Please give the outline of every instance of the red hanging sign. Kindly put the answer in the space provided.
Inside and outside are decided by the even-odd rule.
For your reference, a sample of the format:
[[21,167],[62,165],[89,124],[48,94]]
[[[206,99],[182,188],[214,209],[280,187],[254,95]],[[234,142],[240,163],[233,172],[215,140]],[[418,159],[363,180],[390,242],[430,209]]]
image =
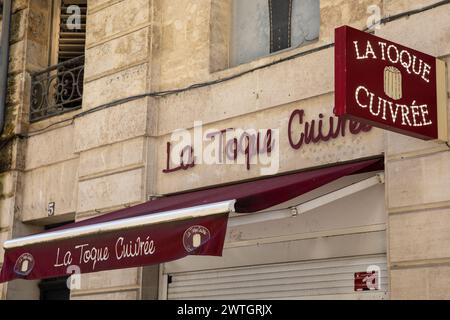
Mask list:
[[445,63],[431,56],[347,26],[343,26],[335,30],[335,114],[388,130],[426,140],[438,139],[447,142],[447,92],[445,80]]

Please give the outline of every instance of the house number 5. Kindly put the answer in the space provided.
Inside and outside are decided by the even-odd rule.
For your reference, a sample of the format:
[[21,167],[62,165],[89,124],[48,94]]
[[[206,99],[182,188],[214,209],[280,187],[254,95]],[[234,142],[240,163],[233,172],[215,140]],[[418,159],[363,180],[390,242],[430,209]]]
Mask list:
[[55,212],[55,202],[52,202],[48,203],[48,209],[47,207],[48,216],[53,216]]

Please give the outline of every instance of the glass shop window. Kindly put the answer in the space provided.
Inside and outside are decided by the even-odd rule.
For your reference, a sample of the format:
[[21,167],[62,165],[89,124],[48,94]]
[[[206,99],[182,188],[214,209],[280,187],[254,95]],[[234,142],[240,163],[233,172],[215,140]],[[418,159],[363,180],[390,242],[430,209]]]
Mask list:
[[295,48],[311,42],[317,39],[319,35],[320,21],[320,0],[233,0],[232,7],[232,11],[230,61],[232,66],[248,62],[264,56],[290,48]]

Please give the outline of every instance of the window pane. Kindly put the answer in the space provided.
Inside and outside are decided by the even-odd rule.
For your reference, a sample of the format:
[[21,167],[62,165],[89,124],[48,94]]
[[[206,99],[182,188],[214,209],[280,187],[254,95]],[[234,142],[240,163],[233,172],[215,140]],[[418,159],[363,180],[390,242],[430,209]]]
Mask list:
[[296,47],[302,44],[306,41],[311,41],[316,39],[319,37],[320,21],[320,0],[293,0],[292,19],[292,23],[291,27],[292,31],[292,37],[291,41],[292,47]]
[[269,23],[269,15],[268,0],[233,0],[233,11],[232,42],[231,51],[232,49],[231,61],[232,65],[235,65],[251,61],[258,57],[270,54],[269,48],[270,44]]
[[[230,57],[231,65],[236,65],[252,61],[259,57],[270,55],[270,25],[269,0],[233,0],[233,18]],[[298,47],[306,42],[317,39],[319,35],[320,21],[320,0],[292,0],[291,25],[291,47]],[[272,7],[277,5],[277,0],[272,0]],[[282,6],[283,2],[278,2]],[[287,6],[284,5],[282,9]],[[289,30],[287,28],[282,30]]]

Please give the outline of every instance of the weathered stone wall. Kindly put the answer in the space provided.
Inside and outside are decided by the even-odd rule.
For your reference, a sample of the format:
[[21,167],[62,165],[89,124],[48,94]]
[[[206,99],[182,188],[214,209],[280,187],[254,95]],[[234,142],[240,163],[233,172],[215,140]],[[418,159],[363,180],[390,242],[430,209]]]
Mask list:
[[[386,133],[386,204],[389,215],[388,222],[391,295],[392,299],[450,299],[450,269],[448,265],[450,258],[450,148],[444,144],[423,141],[392,133]],[[438,57],[450,63],[450,5],[445,6],[387,24],[377,34],[390,40],[398,42]],[[416,1],[385,1],[385,11],[392,14],[420,7]],[[421,1],[421,5],[434,3],[434,1]],[[450,92],[450,82],[447,88]]]
[[[45,14],[46,0],[37,1],[17,0],[12,2],[12,9],[10,41],[10,52],[8,78],[8,85],[6,105],[5,126],[0,138],[0,143],[6,143],[0,153],[0,242],[15,237],[37,232],[40,228],[24,224],[20,216],[22,205],[22,191],[24,184],[24,173],[26,141],[17,137],[26,131],[28,121],[27,114],[29,102],[30,81],[29,73],[33,68],[42,67],[42,60],[39,60],[40,55],[33,54],[42,51],[43,46],[46,46],[46,37],[41,37],[43,32],[47,32],[44,22],[46,18]],[[39,294],[36,282],[17,281],[0,286],[3,298],[13,299],[20,298],[38,298]],[[0,265],[3,258],[3,249],[0,248]]]
[[[74,152],[79,155],[77,180],[76,211],[77,219],[83,219],[101,213],[146,201],[148,166],[147,156],[148,126],[155,114],[151,108],[151,102],[147,97],[91,114],[76,121],[74,127]],[[86,64],[83,111],[111,101],[146,92],[151,89],[152,26],[153,9],[152,1],[139,0],[126,1],[88,1]],[[85,275],[81,279],[81,289],[72,291],[72,299],[141,299],[142,272],[141,268],[129,269]]]
[[[263,129],[268,128],[279,129],[283,140],[280,171],[291,171],[319,165],[380,154],[383,150],[383,139],[379,131],[374,130],[361,145],[368,146],[365,150],[342,147],[346,145],[355,145],[348,138],[339,140],[335,143],[322,143],[303,154],[288,149],[286,128],[289,117],[289,111],[299,108],[307,108],[311,118],[322,112],[330,114],[333,106],[334,76],[334,49],[330,48],[266,68],[226,82],[159,99],[155,103],[158,109],[159,121],[156,130],[159,154],[156,176],[158,193],[163,194],[259,176],[259,167],[248,173],[242,166],[218,166],[208,169],[204,166],[197,167],[189,172],[184,171],[168,174],[161,173],[165,166],[165,146],[172,132],[179,128],[193,129],[194,121],[202,121],[205,129],[222,129],[230,127]],[[261,58],[256,61],[228,69],[223,67],[228,65],[227,48],[224,43],[228,36],[225,29],[216,25],[220,22],[229,20],[230,8],[229,2],[208,1],[195,16],[191,13],[194,4],[190,5],[188,1],[181,1],[181,7],[185,8],[183,15],[174,9],[175,5],[169,1],[160,1],[162,20],[161,43],[154,55],[161,58],[160,77],[161,90],[187,86],[193,83],[211,80],[235,74],[279,59],[297,53],[319,47],[333,41],[335,27],[344,23],[363,29],[368,16],[366,12],[369,1],[358,1],[357,5],[352,1],[321,1],[321,29],[318,42],[275,55]],[[193,19],[196,21],[196,31],[192,36],[189,32]],[[211,46],[205,47],[204,42],[209,40]],[[202,10],[209,10],[209,20],[207,13]]]
[[[248,171],[241,166],[199,166],[189,171],[164,174],[167,141],[174,129],[181,128],[193,129],[194,121],[201,120],[206,128],[224,129],[231,126],[256,129],[279,128],[283,142],[280,171],[285,172],[386,153],[386,205],[389,211],[389,229],[392,298],[446,298],[448,294],[449,270],[448,221],[450,196],[447,191],[449,154],[447,146],[403,137],[378,130],[308,146],[301,150],[290,150],[287,141],[287,124],[291,110],[303,108],[309,120],[321,113],[330,114],[333,106],[334,76],[333,47],[269,67],[223,83],[161,98],[143,98],[118,105],[49,128],[21,142],[17,139],[0,154],[0,218],[0,243],[14,235],[32,233],[23,226],[40,226],[63,221],[80,220],[146,201],[150,195],[163,194],[259,177],[258,167]],[[109,102],[145,92],[172,89],[228,76],[333,42],[335,27],[345,23],[363,30],[368,17],[367,6],[379,4],[383,15],[392,15],[429,4],[434,1],[380,0],[321,0],[321,26],[319,39],[314,43],[228,69],[227,29],[216,24],[229,18],[229,2],[218,3],[214,0],[88,0],[85,78],[82,109],[28,125],[29,73],[46,67],[48,60],[48,38],[49,0],[15,0],[14,5],[7,125],[4,135],[39,130],[59,121]],[[450,63],[449,5],[383,25],[376,34],[441,57]],[[150,267],[105,272],[83,275],[80,289],[72,291],[72,299],[139,299],[151,296],[146,292],[155,286],[157,269]],[[22,283],[8,288],[8,298],[21,297]],[[48,202],[55,202],[55,216],[47,217]],[[403,281],[410,276],[418,281]],[[438,283],[439,277],[444,277],[444,282]]]
[[[17,72],[11,65],[9,72],[9,77],[7,103],[7,108],[5,118],[5,128],[0,138],[0,143],[5,146],[1,149],[0,158],[0,244],[11,237],[14,217],[14,209],[16,197],[17,172],[13,171],[14,163],[14,152],[18,142],[13,139],[16,123],[13,115],[17,113],[17,97],[21,89],[21,85],[20,76],[16,77],[13,72],[20,73],[20,67]],[[13,10],[11,29],[11,54],[14,48],[23,55],[18,49],[24,43],[23,38],[24,29],[19,27],[20,23],[16,22],[23,20],[26,5],[20,8],[16,7]],[[0,298],[5,300],[7,293],[7,284],[0,284]],[[0,246],[0,267],[3,261],[3,248]],[[17,45],[13,44],[15,40]],[[11,102],[16,101],[16,104]]]
[[[148,157],[152,156],[148,151],[148,127],[156,120],[154,112],[149,112],[149,99],[141,99],[71,121],[53,125],[57,122],[73,117],[79,110],[32,123],[27,130],[32,133],[26,141],[20,188],[20,205],[15,215],[29,226],[40,226],[82,219],[145,201],[148,187]],[[151,64],[152,30],[151,26],[152,8],[150,1],[135,0],[131,1],[89,1],[88,8],[86,50],[85,79],[82,111],[86,111],[101,104],[151,90]],[[83,276],[81,288],[72,292],[73,299],[122,298],[139,299],[141,295],[141,270],[136,268],[117,272],[107,272]],[[32,1],[29,8],[34,10],[28,20],[29,26],[25,34],[29,38],[24,50],[25,57],[20,59],[26,67],[26,73],[47,68],[49,44],[42,39],[48,39],[48,29],[36,28],[38,24],[50,26],[50,1]],[[28,107],[29,86],[18,100]],[[48,217],[47,210],[49,202],[55,202],[54,216]],[[28,116],[24,113],[25,125]],[[18,295],[21,290],[14,290]],[[5,239],[12,237],[6,234]]]
[[[333,76],[331,71],[333,51],[329,49],[303,58],[275,66],[223,84],[161,99],[143,98],[90,114],[70,122],[54,126],[27,139],[22,195],[23,203],[19,216],[22,221],[36,225],[83,219],[145,201],[148,195],[166,193],[242,179],[241,167],[228,176],[221,169],[216,176],[209,176],[203,167],[188,184],[179,184],[179,175],[165,176],[161,173],[165,156],[165,143],[170,132],[177,128],[191,128],[194,120],[201,120],[208,126],[223,126],[232,120],[238,127],[244,122],[259,127],[286,125],[263,121],[265,117],[274,119],[280,111],[287,114],[282,117],[287,122],[290,108],[310,105],[312,115],[332,107]],[[218,12],[211,11],[211,1],[130,0],[126,1],[91,0],[88,5],[85,76],[82,112],[118,99],[146,92],[180,87],[243,71],[256,65],[270,62],[289,53],[263,58],[256,62],[217,72],[210,66],[216,39],[209,37],[215,15],[229,16],[229,6],[212,7]],[[71,292],[74,299],[112,297],[119,291],[121,297],[136,298],[141,296],[142,269],[131,269],[119,272],[105,272],[82,276],[82,289]],[[348,148],[356,141],[350,138],[342,140],[329,158],[323,153],[326,143],[320,146],[322,159],[316,163],[313,150],[300,167],[296,166],[295,152],[285,159],[281,170],[287,171],[382,153],[383,140],[380,131],[375,130],[366,136],[372,147],[367,150]],[[69,119],[73,112],[31,124],[29,131],[36,131],[62,119]],[[47,56],[43,52],[26,60],[30,69],[42,67]],[[33,21],[44,19],[46,12],[42,7],[33,14]],[[299,52],[326,43],[329,39],[320,39],[316,44],[295,50]],[[48,202],[55,202],[55,215],[47,217]],[[29,50],[44,50],[45,45],[36,41]],[[258,176],[258,172],[248,172],[248,178]],[[345,144],[346,155],[338,153]],[[227,61],[216,61],[223,66],[227,66]],[[334,24],[323,29],[333,30]],[[31,29],[30,34],[39,29]]]
[[[307,144],[302,145],[300,149],[295,149],[290,145],[288,136],[289,128],[288,123],[293,110],[304,110],[303,120],[310,123],[316,121],[316,131],[320,113],[324,116],[324,132],[328,132],[329,126],[328,122],[332,112],[334,101],[333,93],[329,93],[308,98],[296,100],[295,94],[292,94],[294,102],[280,105],[276,107],[261,108],[256,112],[251,111],[254,101],[241,102],[237,96],[232,102],[227,95],[213,94],[193,98],[198,101],[198,106],[204,107],[204,114],[197,113],[193,103],[191,108],[183,102],[190,101],[181,97],[179,101],[172,98],[170,103],[164,105],[164,111],[160,110],[161,117],[169,114],[174,117],[160,123],[161,136],[158,140],[158,149],[161,153],[157,160],[157,189],[159,194],[164,194],[200,188],[215,185],[260,177],[263,169],[268,169],[271,165],[275,170],[269,174],[295,171],[328,164],[375,156],[383,153],[384,144],[383,131],[374,128],[369,132],[361,132],[355,135],[351,134],[346,125],[346,134],[330,141]],[[243,152],[239,154],[240,164],[210,164],[198,161],[194,168],[168,173],[162,173],[166,166],[166,145],[169,140],[175,145],[170,133],[177,127],[169,127],[171,123],[182,128],[191,128],[196,120],[204,120],[203,133],[222,130],[227,128],[258,129],[273,129],[273,138],[279,151],[274,150],[269,158],[250,165],[251,169],[247,170]],[[292,137],[297,143],[300,134],[304,133],[305,124],[301,125],[296,120],[291,127]],[[276,100],[278,92],[274,90],[266,91],[271,87],[268,83],[260,92],[261,101],[266,97]],[[262,76],[258,83],[270,82],[277,77],[277,70],[273,70],[274,74],[270,76]],[[236,87],[249,87],[253,82],[249,79],[238,79]],[[223,118],[220,110],[235,111],[239,115]],[[189,112],[183,112],[183,116],[178,116],[171,110],[184,108],[189,108]],[[207,149],[213,142],[209,141],[203,143],[203,152],[207,154]],[[235,109],[229,109],[227,102],[239,108]],[[189,129],[192,138],[194,137],[193,129]],[[255,89],[249,88],[247,92],[251,92]],[[337,122],[333,122],[335,131]],[[205,111],[210,107],[211,113]],[[291,76],[285,72],[286,78]],[[176,157],[173,150],[171,156]],[[251,159],[257,159],[255,154]],[[215,109],[219,105],[223,108]],[[314,59],[312,54],[309,59]],[[213,120],[209,121],[209,115]],[[176,163],[170,167],[176,167]]]

